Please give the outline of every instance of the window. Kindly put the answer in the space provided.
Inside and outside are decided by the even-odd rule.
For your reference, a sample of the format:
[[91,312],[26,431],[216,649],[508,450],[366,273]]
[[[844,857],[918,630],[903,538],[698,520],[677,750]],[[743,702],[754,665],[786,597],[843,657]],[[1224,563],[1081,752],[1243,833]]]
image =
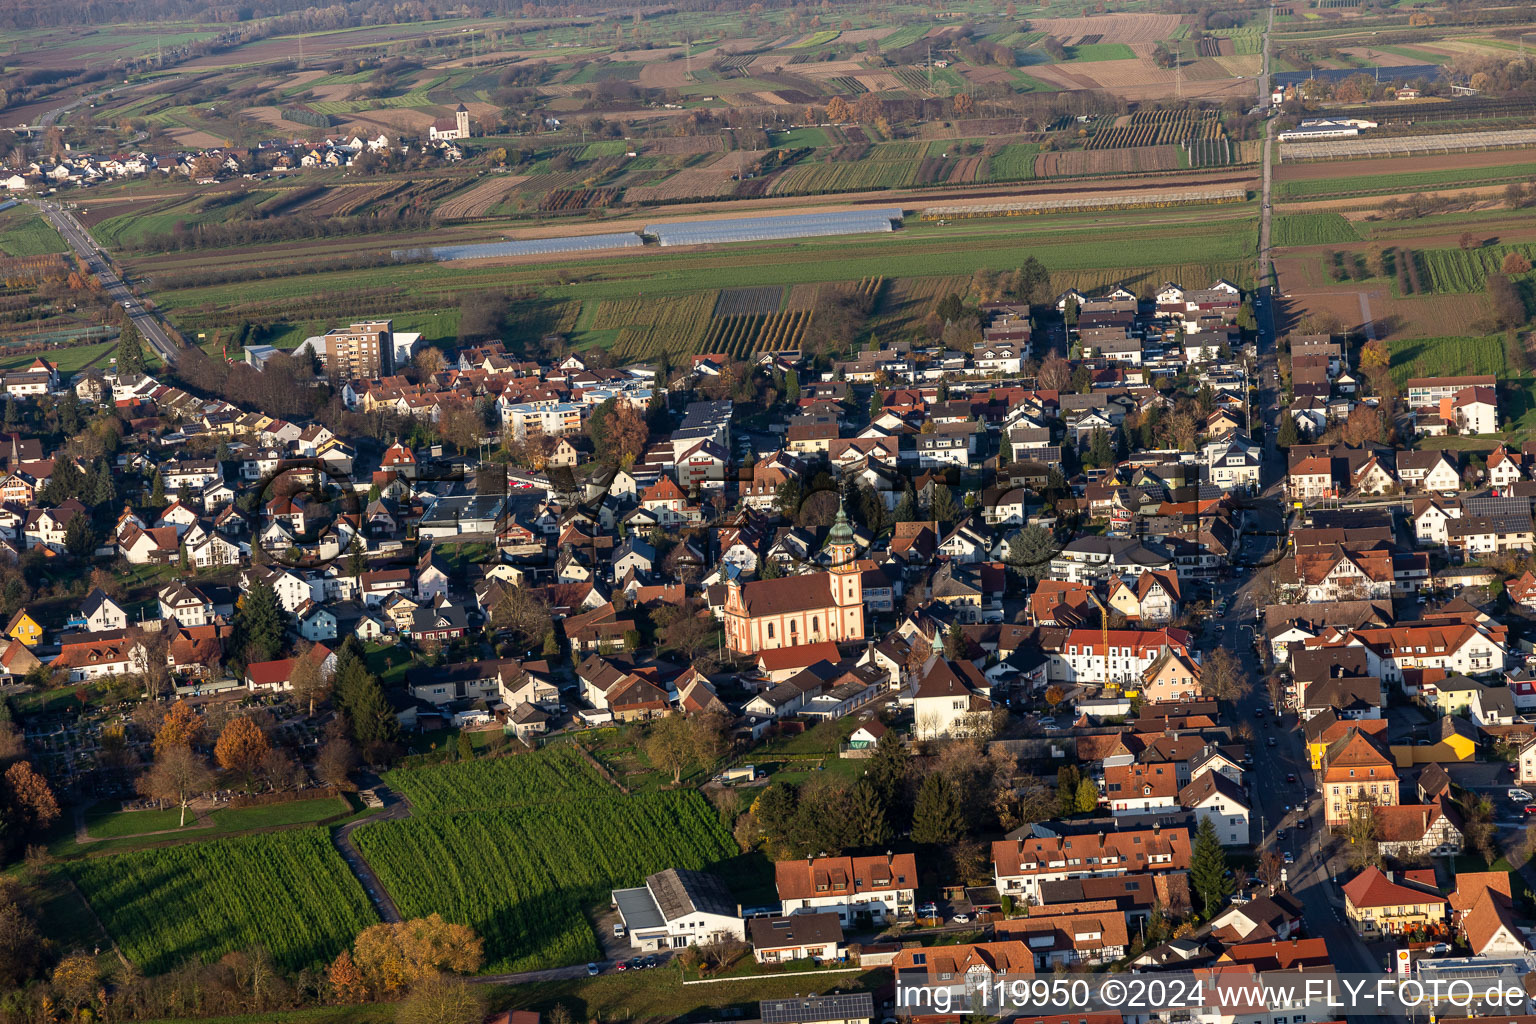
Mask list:
[[771,639],[775,638],[775,632],[774,625],[770,622],[767,626],[767,637]]

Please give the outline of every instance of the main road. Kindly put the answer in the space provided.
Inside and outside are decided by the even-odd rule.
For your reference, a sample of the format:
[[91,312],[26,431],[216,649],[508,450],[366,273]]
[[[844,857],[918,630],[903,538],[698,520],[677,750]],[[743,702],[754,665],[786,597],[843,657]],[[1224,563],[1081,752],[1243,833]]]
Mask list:
[[168,331],[165,324],[157,314],[147,311],[134,293],[112,268],[104,252],[98,248],[86,230],[71,213],[55,203],[40,199],[31,201],[71,247],[90,271],[98,278],[108,296],[126,310],[131,320],[158,355],[168,364],[174,363],[180,347]]

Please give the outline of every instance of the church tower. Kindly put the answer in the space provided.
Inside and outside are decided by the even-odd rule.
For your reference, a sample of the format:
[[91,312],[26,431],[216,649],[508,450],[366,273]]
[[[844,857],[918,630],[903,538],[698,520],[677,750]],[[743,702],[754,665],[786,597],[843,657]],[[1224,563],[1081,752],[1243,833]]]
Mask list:
[[470,116],[466,107],[460,102],[455,112],[455,120],[458,139],[466,139],[470,137]]
[[862,583],[862,570],[857,566],[853,532],[840,497],[838,512],[828,536],[827,547],[831,562],[829,574],[832,597],[839,628],[833,639],[845,641],[864,638]]

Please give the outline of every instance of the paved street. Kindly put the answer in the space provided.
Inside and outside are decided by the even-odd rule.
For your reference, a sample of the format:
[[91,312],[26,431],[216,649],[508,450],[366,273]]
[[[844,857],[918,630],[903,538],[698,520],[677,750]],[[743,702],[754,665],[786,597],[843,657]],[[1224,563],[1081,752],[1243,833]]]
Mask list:
[[101,282],[104,290],[112,300],[120,305],[128,303],[127,309],[135,325],[145,339],[161,358],[170,364],[175,362],[178,347],[158,315],[147,312],[132,291],[115,273],[104,253],[97,248],[86,230],[70,212],[47,200],[31,200]]

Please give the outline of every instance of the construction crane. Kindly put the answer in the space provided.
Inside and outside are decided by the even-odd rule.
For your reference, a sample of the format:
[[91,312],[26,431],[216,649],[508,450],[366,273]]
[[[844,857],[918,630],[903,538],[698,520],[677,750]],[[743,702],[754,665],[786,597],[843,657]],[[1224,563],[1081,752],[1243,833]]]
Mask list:
[[1088,596],[1090,600],[1100,611],[1101,619],[1101,630],[1103,649],[1103,678],[1106,689],[1112,688],[1118,692],[1119,686],[1110,680],[1109,667],[1109,653],[1110,649],[1109,640],[1108,609],[1098,596],[1091,583],[1088,590]]

